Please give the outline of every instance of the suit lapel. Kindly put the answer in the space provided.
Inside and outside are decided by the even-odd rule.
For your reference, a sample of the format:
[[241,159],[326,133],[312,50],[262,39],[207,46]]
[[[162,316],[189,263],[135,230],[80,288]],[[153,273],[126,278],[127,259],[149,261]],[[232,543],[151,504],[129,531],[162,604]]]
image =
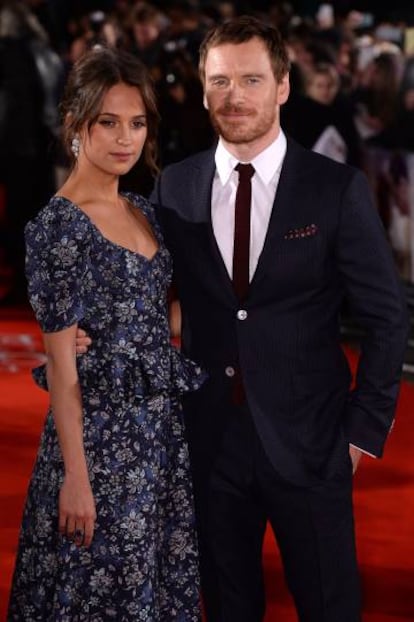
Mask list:
[[226,268],[214,234],[211,215],[211,204],[212,188],[215,171],[215,163],[214,159],[215,151],[215,147],[207,152],[206,151],[205,157],[195,169],[192,179],[192,187],[191,200],[195,206],[194,221],[201,224],[198,228],[199,238],[199,249],[205,255],[201,264],[206,271],[210,271],[212,275],[212,282],[217,290],[220,290],[220,294],[226,298],[228,302],[234,303],[236,297],[233,289],[233,285]]
[[258,263],[249,288],[249,297],[254,296],[255,292],[260,291],[260,285],[265,274],[268,262],[274,260],[274,249],[285,232],[291,216],[291,212],[294,204],[294,196],[298,189],[298,179],[300,176],[300,163],[297,148],[295,143],[288,139],[288,144],[285,159],[283,163],[282,168],[269,223],[262,252],[260,255]]

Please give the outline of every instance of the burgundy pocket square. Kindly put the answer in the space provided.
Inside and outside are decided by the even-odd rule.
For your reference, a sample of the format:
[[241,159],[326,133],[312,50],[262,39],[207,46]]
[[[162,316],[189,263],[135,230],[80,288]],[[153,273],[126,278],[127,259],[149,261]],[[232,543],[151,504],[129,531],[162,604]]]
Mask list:
[[284,234],[284,239],[291,240],[296,239],[307,238],[315,236],[318,232],[318,228],[316,224],[311,224],[306,226],[292,229],[289,229],[285,235]]

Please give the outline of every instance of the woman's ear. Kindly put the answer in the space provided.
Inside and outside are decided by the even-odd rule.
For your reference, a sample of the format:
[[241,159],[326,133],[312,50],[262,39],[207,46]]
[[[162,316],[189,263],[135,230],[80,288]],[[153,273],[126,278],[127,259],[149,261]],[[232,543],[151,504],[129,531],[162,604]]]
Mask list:
[[70,112],[66,113],[66,114],[63,122],[65,127],[67,128],[71,123],[73,119],[73,115],[72,112]]

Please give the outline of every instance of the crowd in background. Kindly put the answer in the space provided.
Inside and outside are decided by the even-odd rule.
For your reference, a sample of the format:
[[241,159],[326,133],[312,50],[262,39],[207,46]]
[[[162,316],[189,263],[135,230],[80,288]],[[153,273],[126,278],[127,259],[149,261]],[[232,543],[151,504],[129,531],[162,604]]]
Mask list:
[[[161,168],[211,145],[215,139],[203,102],[202,89],[197,70],[199,45],[209,27],[235,14],[246,13],[254,14],[278,26],[284,36],[291,60],[291,95],[281,114],[281,124],[285,131],[303,145],[341,161],[363,168],[369,177],[403,277],[411,278],[410,258],[409,177],[407,154],[414,153],[414,10],[408,8],[382,15],[359,10],[351,3],[306,3],[301,7],[285,1],[248,2],[180,0],[145,2],[133,0],[103,0],[99,2],[64,0],[0,0],[0,201],[2,206],[0,228],[0,304],[11,304],[25,298],[23,226],[61,185],[67,170],[67,162],[59,144],[61,122],[58,105],[68,70],[87,49],[95,45],[122,47],[139,56],[149,68],[155,82],[162,121],[159,138],[159,164]],[[123,185],[146,195],[152,190],[153,179],[141,164],[123,179]]]

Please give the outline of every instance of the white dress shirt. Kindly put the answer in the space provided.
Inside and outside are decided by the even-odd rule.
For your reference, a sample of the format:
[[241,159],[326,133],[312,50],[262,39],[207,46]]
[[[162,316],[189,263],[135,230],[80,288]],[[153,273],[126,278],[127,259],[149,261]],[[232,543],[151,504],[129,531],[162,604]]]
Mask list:
[[[251,281],[257,266],[258,260],[263,248],[272,210],[283,161],[286,153],[287,143],[284,133],[280,131],[276,140],[250,162],[255,169],[255,173],[252,179],[252,190],[249,273]],[[230,277],[232,279],[235,217],[235,200],[238,182],[238,173],[234,169],[239,161],[231,154],[227,150],[220,139],[215,154],[216,172],[213,180],[211,213],[213,229],[217,244]]]

